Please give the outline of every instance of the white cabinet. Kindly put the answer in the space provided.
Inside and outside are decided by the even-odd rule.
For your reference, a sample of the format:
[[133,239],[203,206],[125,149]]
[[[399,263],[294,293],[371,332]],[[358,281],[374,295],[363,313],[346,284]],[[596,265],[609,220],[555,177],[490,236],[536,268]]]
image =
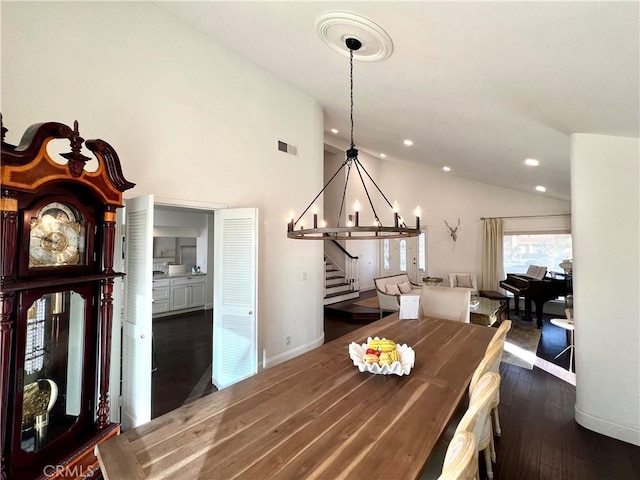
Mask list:
[[171,286],[171,293],[170,310],[177,310],[187,308],[189,308],[190,304],[188,296],[190,288],[188,285],[180,285],[176,286]]
[[191,297],[191,307],[203,306],[205,305],[206,293],[206,284],[204,282],[191,285],[191,289],[190,293]]
[[153,314],[166,312],[170,310],[170,279],[159,279],[157,280],[153,280],[153,291],[152,299],[153,297],[152,312]]
[[194,275],[159,279],[153,281],[153,314],[166,314],[166,312],[171,312],[188,309],[192,310],[202,307],[206,304],[206,275]]

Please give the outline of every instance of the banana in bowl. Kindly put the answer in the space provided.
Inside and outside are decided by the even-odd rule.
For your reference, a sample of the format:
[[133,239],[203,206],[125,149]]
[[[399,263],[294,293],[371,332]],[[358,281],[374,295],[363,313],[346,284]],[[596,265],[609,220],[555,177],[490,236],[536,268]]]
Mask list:
[[413,349],[405,344],[400,345],[389,339],[376,337],[374,338],[369,337],[366,344],[359,344],[352,342],[349,346],[349,354],[355,366],[362,372],[367,372],[377,374],[385,374],[408,375],[413,367],[415,362],[415,353]]

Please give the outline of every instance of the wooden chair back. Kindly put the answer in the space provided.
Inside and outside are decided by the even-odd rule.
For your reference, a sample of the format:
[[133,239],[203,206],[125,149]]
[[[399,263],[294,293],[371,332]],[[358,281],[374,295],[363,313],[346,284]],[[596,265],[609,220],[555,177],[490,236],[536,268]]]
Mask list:
[[499,366],[503,350],[504,344],[496,343],[487,349],[485,355],[476,369],[472,377],[469,388],[469,394],[471,396],[479,381],[488,372],[499,373]]
[[497,343],[501,343],[503,346],[506,339],[506,336],[511,328],[512,324],[511,320],[504,320],[502,322],[492,338],[487,348],[487,352],[491,348],[493,344]]
[[471,480],[476,478],[478,472],[477,449],[475,436],[471,433],[466,431],[462,431],[455,434],[448,447],[444,461],[442,472],[437,480]]
[[500,377],[499,373],[489,372],[483,375],[477,383],[471,394],[468,409],[458,425],[456,432],[463,431],[467,431],[473,433],[478,443],[483,437],[484,430],[488,420],[488,416],[490,412],[490,404],[498,393],[500,384]]

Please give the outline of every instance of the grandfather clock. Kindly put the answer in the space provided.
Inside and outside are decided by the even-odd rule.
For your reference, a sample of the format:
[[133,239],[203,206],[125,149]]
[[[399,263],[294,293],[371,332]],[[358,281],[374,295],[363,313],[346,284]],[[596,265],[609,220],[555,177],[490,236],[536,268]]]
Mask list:
[[[124,178],[117,154],[109,144],[101,140],[83,141],[76,121],[73,128],[55,121],[32,125],[24,134],[18,147],[4,142],[6,130],[2,125],[0,221],[0,415],[0,479],[71,478],[90,478],[99,467],[93,451],[96,444],[119,433],[119,426],[109,422],[110,407],[108,394],[111,334],[113,310],[112,301],[114,279],[124,274],[113,271],[116,209],[122,206],[122,192],[135,186]],[[53,139],[69,139],[71,151],[59,155],[51,154],[47,147]],[[83,146],[94,154],[95,160],[81,153]]]

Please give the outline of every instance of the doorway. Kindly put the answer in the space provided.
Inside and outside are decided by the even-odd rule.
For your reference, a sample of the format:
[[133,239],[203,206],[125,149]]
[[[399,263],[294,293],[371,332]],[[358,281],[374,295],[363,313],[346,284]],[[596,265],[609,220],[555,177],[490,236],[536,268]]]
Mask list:
[[[172,202],[166,203],[152,195],[145,195],[126,200],[122,246],[125,272],[124,305],[122,323],[122,351],[121,362],[111,362],[122,365],[122,380],[118,395],[122,398],[120,419],[123,429],[131,428],[148,422],[152,417],[152,378],[160,369],[154,336],[154,310],[158,309],[154,299],[154,236],[168,238],[180,238],[195,237],[197,242],[196,263],[201,266],[204,277],[208,277],[207,272],[213,269],[213,213],[218,205],[194,206]],[[170,276],[168,271],[162,271],[167,298],[163,300],[165,308],[158,312],[158,316],[173,316],[172,305],[169,291],[177,277]],[[201,310],[207,307],[211,310],[213,303],[213,279],[207,279],[201,286]],[[167,259],[167,266],[179,268],[180,254]],[[175,270],[170,273],[187,273],[185,265],[183,270]],[[186,294],[177,299],[194,297]],[[207,341],[212,345],[212,337],[208,336]],[[163,369],[171,366],[164,361]],[[165,244],[158,242],[161,250]]]
[[420,284],[422,277],[426,275],[427,267],[427,237],[426,228],[423,228],[419,236],[404,238],[394,238],[382,240],[380,250],[380,276],[389,276],[403,273],[407,273],[411,281],[416,284]]
[[[206,296],[184,290],[185,282],[167,275],[169,280],[163,287],[176,287],[178,293],[169,292],[169,298],[179,298],[180,314],[203,309],[190,308],[189,299],[197,298],[205,305],[216,306],[211,317],[203,317],[211,324],[213,334],[208,336],[207,341],[211,346],[211,383],[221,388],[257,372],[257,242],[258,220],[256,208],[216,208],[209,205],[181,205],[173,203],[162,207],[179,214],[176,218],[177,226],[169,224],[154,226],[155,201],[151,194],[126,200],[125,243],[125,303],[122,333],[122,393],[121,424],[124,430],[142,425],[152,419],[152,369],[161,367],[157,363],[159,359],[154,353],[153,316],[153,235],[157,228],[163,229],[163,235],[193,226],[184,224],[190,215],[189,210],[207,211],[206,240],[196,255],[198,264],[207,268],[199,273],[207,277],[206,295],[212,302],[201,299]],[[176,268],[173,274],[183,274],[182,268]],[[183,230],[175,237],[188,237]],[[169,318],[174,316],[169,303]],[[204,235],[196,235],[201,241]]]
[[151,411],[152,419],[216,391],[216,387],[211,383],[213,309],[202,310],[153,319],[153,341]]
[[213,348],[213,211],[173,206],[154,205],[153,252],[153,287],[151,405],[151,420],[190,402],[216,391],[211,381],[212,352]]

